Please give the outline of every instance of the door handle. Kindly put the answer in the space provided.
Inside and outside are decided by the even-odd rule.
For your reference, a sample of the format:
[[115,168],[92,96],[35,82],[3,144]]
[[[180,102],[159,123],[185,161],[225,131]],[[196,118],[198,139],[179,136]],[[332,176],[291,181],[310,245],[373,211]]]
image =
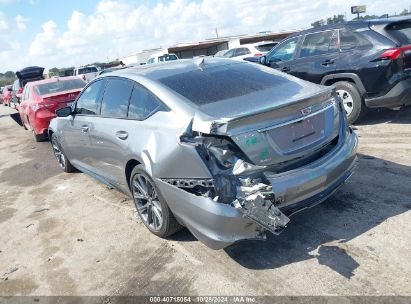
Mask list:
[[128,138],[128,132],[124,131],[117,131],[115,134],[115,136],[119,139],[124,140]]
[[333,59],[329,59],[325,60],[322,64],[324,66],[326,66],[331,65],[335,63],[335,60]]
[[87,133],[89,130],[89,126],[85,125],[81,126],[81,129],[83,133]]
[[284,72],[289,72],[290,70],[290,68],[288,67],[285,67],[281,68],[281,71]]

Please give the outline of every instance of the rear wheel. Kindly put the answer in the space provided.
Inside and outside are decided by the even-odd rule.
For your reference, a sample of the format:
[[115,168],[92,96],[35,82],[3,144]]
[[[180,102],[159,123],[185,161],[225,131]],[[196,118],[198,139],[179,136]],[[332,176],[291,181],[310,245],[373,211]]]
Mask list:
[[336,92],[342,100],[344,109],[346,113],[348,123],[351,124],[355,122],[359,119],[365,114],[366,108],[364,104],[361,96],[358,90],[355,85],[349,82],[341,81],[334,84],[336,88]]
[[140,164],[133,169],[130,180],[130,185],[134,203],[138,213],[145,226],[154,234],[160,237],[168,237],[181,229],[181,226],[175,218],[151,177],[148,174]]
[[74,166],[73,166],[65,155],[58,140],[57,136],[53,133],[51,137],[51,143],[53,150],[53,152],[60,166],[65,172],[70,173],[75,171],[76,170]]

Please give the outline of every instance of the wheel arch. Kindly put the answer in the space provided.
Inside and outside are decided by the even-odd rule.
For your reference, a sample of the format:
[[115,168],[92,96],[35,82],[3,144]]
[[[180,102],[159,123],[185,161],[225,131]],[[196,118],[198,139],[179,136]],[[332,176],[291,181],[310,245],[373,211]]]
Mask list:
[[366,90],[359,76],[353,73],[338,73],[336,74],[332,74],[324,76],[320,84],[328,86],[340,81],[344,81],[349,82],[355,84],[355,85],[359,91],[362,97],[366,94]]

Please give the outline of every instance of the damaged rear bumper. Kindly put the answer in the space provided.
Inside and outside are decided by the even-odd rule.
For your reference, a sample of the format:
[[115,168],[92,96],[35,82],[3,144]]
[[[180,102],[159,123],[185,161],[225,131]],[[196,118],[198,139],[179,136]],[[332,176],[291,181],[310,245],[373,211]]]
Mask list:
[[[268,228],[262,226],[245,212],[228,204],[219,203],[208,197],[195,195],[161,180],[157,178],[156,183],[162,195],[166,197],[170,208],[178,220],[187,227],[194,236],[212,249],[221,249],[239,240],[252,239],[265,239],[265,232]],[[273,193],[277,200],[282,202],[276,206],[275,211],[281,210],[282,216],[286,218],[294,213],[322,202],[335,192],[352,174],[356,163],[356,153],[358,141],[357,136],[351,132],[345,139],[344,143],[331,153],[312,163],[298,169],[281,174],[276,174],[269,172],[264,173],[271,184]]]

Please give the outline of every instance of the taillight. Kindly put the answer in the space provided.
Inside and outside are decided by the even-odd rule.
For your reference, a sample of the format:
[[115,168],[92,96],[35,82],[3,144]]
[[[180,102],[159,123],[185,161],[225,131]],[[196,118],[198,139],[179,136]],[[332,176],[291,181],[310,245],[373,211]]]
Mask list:
[[383,52],[380,56],[381,59],[388,60],[392,60],[396,59],[405,51],[411,50],[411,45],[409,45],[405,46],[396,48],[389,49]]
[[253,56],[263,56],[263,54],[259,53],[258,53]]
[[47,102],[43,103],[39,103],[33,104],[31,105],[31,109],[35,112],[36,112],[41,109],[46,109],[51,111],[55,110],[58,104],[59,103],[53,102]]
[[23,88],[20,87],[17,92],[17,94],[21,94],[23,92]]

